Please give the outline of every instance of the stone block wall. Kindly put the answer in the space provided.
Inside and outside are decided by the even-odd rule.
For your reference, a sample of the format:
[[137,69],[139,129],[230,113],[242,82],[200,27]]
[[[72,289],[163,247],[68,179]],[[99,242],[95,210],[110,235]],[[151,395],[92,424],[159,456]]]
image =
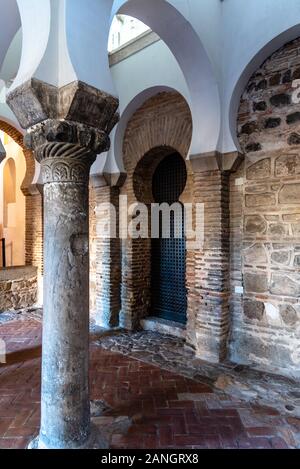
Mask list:
[[21,309],[33,306],[37,301],[37,290],[38,286],[37,281],[37,268],[33,267],[14,267],[0,270],[0,313],[8,311]]
[[262,368],[290,375],[300,375],[300,104],[295,101],[293,81],[300,78],[300,39],[288,44],[270,57],[251,79],[242,99],[238,119],[238,128],[240,143],[246,157],[245,164],[240,170],[240,174],[232,177],[231,189],[232,227],[231,237],[236,239],[241,249],[240,260],[236,249],[232,250],[231,277],[234,282],[240,283],[238,268],[241,261],[244,292],[241,305],[237,298],[232,300],[232,328],[231,355],[234,360],[259,364]]

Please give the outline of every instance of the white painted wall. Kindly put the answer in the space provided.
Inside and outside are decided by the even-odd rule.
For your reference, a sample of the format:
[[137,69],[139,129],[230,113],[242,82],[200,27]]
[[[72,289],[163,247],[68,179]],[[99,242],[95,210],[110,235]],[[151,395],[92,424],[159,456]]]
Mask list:
[[[6,254],[7,266],[16,266],[25,265],[25,198],[21,190],[21,185],[25,177],[26,165],[25,158],[21,149],[11,138],[8,144],[4,145],[6,152],[6,157],[0,164],[0,237],[4,237],[6,240]],[[4,185],[3,174],[4,166],[10,157],[14,160],[16,168],[16,203],[11,208],[11,223],[6,227],[3,226],[3,189]]]
[[[23,22],[23,48],[21,66],[14,87],[33,75],[60,86],[77,78],[114,94],[120,94],[121,110],[128,110],[135,97],[157,85],[174,88],[183,94],[191,104],[194,126],[191,154],[218,149],[224,152],[237,149],[236,128],[236,114],[240,96],[253,71],[274,51],[288,41],[300,35],[300,0],[295,0],[169,0],[79,0],[17,0]],[[160,35],[168,47],[159,42],[113,67],[111,76],[107,63],[107,40],[111,21],[117,12],[136,16]],[[0,0],[4,13],[0,20],[0,45],[0,64],[20,22],[16,8],[16,0]],[[0,102],[0,113],[11,119],[4,107]],[[3,20],[6,13],[8,20]]]
[[19,29],[21,24],[20,17],[16,0],[0,0],[0,71],[5,57],[8,49],[16,33]]

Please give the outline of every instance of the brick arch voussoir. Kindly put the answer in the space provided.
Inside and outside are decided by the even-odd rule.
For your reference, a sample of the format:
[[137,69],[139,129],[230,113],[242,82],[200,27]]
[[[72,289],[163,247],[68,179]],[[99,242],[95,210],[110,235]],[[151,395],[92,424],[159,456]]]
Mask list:
[[128,124],[124,139],[123,150],[123,154],[125,170],[129,173],[133,172],[136,166],[145,155],[154,148],[159,147],[170,147],[179,153],[186,160],[192,139],[192,116],[188,104],[180,94],[175,92],[163,92],[149,99],[132,117]]

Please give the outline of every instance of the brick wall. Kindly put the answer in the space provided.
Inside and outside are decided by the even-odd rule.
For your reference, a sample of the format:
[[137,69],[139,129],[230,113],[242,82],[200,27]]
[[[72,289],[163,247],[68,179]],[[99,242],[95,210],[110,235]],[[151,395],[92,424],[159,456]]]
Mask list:
[[238,120],[238,128],[240,143],[246,157],[245,164],[241,170],[243,186],[235,185],[235,178],[232,179],[231,205],[232,209],[232,243],[241,246],[241,259],[236,249],[232,250],[232,266],[231,277],[233,282],[240,283],[239,265],[241,261],[244,287],[243,306],[241,310],[238,299],[232,298],[233,322],[231,348],[231,355],[235,360],[255,363],[266,369],[277,371],[287,374],[299,374],[300,356],[300,105],[293,102],[293,80],[300,79],[300,38],[285,46],[270,57],[252,77],[242,98]]
[[195,315],[196,352],[199,357],[214,362],[222,361],[227,355],[227,343],[229,328],[229,175],[219,170],[195,172],[194,177],[194,203],[203,203],[205,208],[204,241],[203,250],[194,251],[195,261],[195,284],[196,292],[194,309]]
[[101,236],[101,221],[104,217],[114,223],[114,217],[109,218],[108,212],[103,213],[100,209],[100,204],[110,204],[115,207],[117,235],[118,233],[118,224],[119,188],[109,186],[103,181],[104,186],[90,185],[90,290],[90,304],[91,313],[95,319],[98,326],[105,327],[115,327],[119,325],[120,300],[121,282],[121,242],[119,238],[106,239]]

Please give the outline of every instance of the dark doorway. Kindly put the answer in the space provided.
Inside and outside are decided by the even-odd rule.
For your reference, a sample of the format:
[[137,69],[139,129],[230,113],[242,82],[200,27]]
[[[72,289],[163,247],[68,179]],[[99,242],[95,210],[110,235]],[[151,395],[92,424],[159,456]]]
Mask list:
[[[183,205],[181,205],[178,212],[171,212],[170,217],[170,237],[164,238],[162,234],[162,218],[160,215],[159,232],[160,234],[159,239],[152,239],[152,249],[151,256],[152,264],[151,275],[152,315],[160,318],[174,321],[180,323],[185,324],[187,319],[186,315],[187,307],[186,280],[186,243],[184,233],[184,214]],[[171,205],[178,201],[186,185],[187,177],[186,166],[184,161],[178,153],[174,153],[166,156],[158,166],[153,176],[152,185],[152,191],[155,202],[160,204],[165,203]],[[180,233],[180,238],[176,235],[176,233]]]

